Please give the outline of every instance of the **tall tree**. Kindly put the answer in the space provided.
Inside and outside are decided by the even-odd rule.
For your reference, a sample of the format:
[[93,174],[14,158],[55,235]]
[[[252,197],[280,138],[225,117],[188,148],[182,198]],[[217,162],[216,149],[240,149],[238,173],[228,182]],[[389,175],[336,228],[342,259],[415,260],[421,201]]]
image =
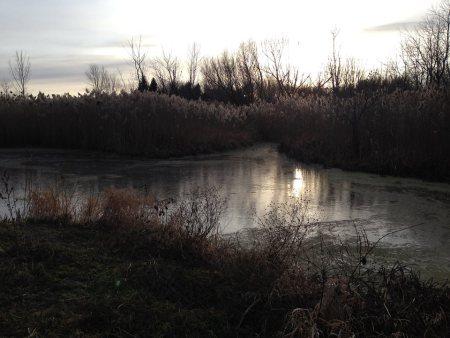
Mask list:
[[137,39],[132,38],[128,41],[128,45],[130,49],[130,55],[134,69],[135,74],[135,78],[137,86],[141,83],[143,75],[145,74],[145,68],[146,54],[143,49],[142,42],[142,36]]
[[425,19],[416,29],[408,31],[405,39],[402,45],[402,56],[405,67],[410,76],[415,80],[418,85],[425,86],[433,85],[436,86],[446,86],[450,85],[450,65],[449,61],[450,51],[450,0],[441,2],[440,6],[433,8]]
[[0,82],[0,94],[2,94],[4,96],[9,96],[10,94],[10,81],[6,79],[2,79]]
[[14,61],[9,63],[10,73],[13,81],[13,85],[16,90],[19,94],[23,96],[26,94],[28,82],[29,82],[31,73],[31,64],[28,56],[22,51],[16,51]]
[[265,72],[268,77],[269,82],[273,82],[277,85],[279,95],[292,95],[309,80],[309,76],[302,76],[299,72],[297,68],[287,62],[287,49],[289,45],[289,40],[284,38],[280,39],[266,40],[263,44],[263,53],[267,60],[266,67],[264,68]]
[[150,91],[153,92],[157,92],[158,87],[155,78],[152,78],[149,88]]
[[153,59],[151,64],[154,74],[157,79],[162,91],[171,94],[175,92],[178,85],[182,75],[181,64],[176,56],[169,52],[166,52],[163,48],[162,52],[162,56]]
[[140,81],[138,86],[138,90],[141,92],[146,92],[150,90],[150,85],[149,87],[148,81],[145,75],[143,74],[141,74]]
[[106,70],[104,66],[100,66],[96,64],[91,64],[85,74],[87,78],[89,86],[90,86],[93,92],[99,93],[103,92],[110,93],[114,93],[120,89],[120,83],[116,74],[113,73]]
[[341,81],[342,65],[340,53],[338,48],[336,45],[339,32],[336,28],[331,32],[332,40],[332,52],[329,58],[327,66],[327,70],[329,78],[331,82],[332,89],[335,93],[339,91],[341,85]]
[[197,80],[197,76],[199,68],[200,60],[200,49],[198,44],[197,43],[193,43],[188,52],[188,66],[187,64],[189,78],[188,80],[192,87],[196,84]]

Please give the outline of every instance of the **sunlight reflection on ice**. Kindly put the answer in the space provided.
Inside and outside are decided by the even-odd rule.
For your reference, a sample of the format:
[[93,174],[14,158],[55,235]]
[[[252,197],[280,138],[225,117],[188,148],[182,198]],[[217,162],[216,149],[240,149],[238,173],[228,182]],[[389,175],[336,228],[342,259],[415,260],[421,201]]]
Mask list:
[[301,196],[304,189],[304,183],[302,171],[300,168],[296,168],[294,172],[294,179],[292,182],[292,196],[297,198]]

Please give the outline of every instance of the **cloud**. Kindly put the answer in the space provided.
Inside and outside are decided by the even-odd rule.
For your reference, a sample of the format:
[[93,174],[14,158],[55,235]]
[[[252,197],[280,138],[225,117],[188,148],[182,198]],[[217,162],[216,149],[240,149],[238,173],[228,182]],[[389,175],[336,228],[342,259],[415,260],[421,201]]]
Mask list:
[[54,80],[76,78],[85,78],[85,72],[88,68],[89,64],[94,63],[100,64],[104,65],[107,69],[113,70],[120,69],[128,65],[126,62],[119,62],[111,60],[103,60],[103,62],[97,62],[100,60],[96,59],[97,60],[92,59],[91,61],[85,60],[79,60],[78,62],[74,60],[70,61],[65,64],[60,63],[56,63],[52,65],[47,64],[45,65],[39,65],[32,70],[32,78],[38,80]]
[[400,22],[394,22],[377,26],[370,27],[365,29],[365,31],[370,32],[390,32],[403,31],[405,30],[417,28],[421,23],[421,21],[402,21]]
[[[15,50],[22,50],[30,56],[31,66],[31,82],[30,87],[35,87],[34,83],[55,85],[76,82],[82,86],[85,81],[85,72],[89,64],[94,63],[102,64],[110,70],[127,69],[127,60],[122,59],[124,53],[120,50],[126,45],[127,37],[114,31],[109,21],[109,10],[113,0],[46,0],[34,1],[24,0],[4,1],[0,0],[0,21],[2,25],[0,37],[0,79],[6,79],[10,78],[8,63],[13,56]],[[46,85],[38,90],[49,88]]]
[[[94,63],[103,65],[108,69],[112,71],[119,69],[126,72],[129,66],[127,60],[120,61],[122,60],[113,59],[107,56],[101,57],[94,55],[89,55],[82,57],[75,55],[70,56],[56,57],[46,57],[44,56],[31,59],[31,84],[33,88],[35,83],[55,83],[53,84],[75,82],[83,85],[86,81],[85,72],[88,68],[89,64]],[[3,64],[4,65],[0,65],[0,79],[10,79],[8,66]],[[61,90],[66,91],[71,88],[61,88]],[[46,88],[37,88],[41,90]]]

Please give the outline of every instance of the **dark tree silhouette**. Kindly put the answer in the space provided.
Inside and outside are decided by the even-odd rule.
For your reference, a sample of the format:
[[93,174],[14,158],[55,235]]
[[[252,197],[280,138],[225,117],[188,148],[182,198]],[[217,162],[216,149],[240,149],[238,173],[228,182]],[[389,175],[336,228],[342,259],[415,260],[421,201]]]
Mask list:
[[22,51],[16,51],[14,61],[9,63],[10,71],[11,76],[13,81],[13,84],[16,90],[20,95],[25,96],[27,89],[27,85],[30,79],[30,75],[31,65],[28,56]]
[[152,78],[149,88],[150,91],[152,92],[156,92],[158,88],[157,83],[155,79],[156,78]]
[[197,84],[192,88],[191,95],[191,99],[195,100],[199,100],[201,98],[202,92],[201,88],[199,84]]
[[146,76],[142,73],[141,74],[139,82],[138,89],[141,92],[145,92],[150,90],[150,87],[147,80]]

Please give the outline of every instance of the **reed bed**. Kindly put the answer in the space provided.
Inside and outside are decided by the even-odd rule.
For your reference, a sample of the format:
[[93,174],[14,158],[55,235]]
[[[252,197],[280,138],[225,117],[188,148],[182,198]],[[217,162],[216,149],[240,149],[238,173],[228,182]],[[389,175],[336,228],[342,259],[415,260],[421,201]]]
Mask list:
[[272,105],[264,104],[255,108],[262,113],[257,114],[258,128],[266,139],[273,140],[280,143],[280,149],[298,160],[345,168],[401,176],[411,176],[448,181],[450,177],[450,97],[449,91],[429,89],[430,90],[383,92],[362,92],[350,97],[339,97],[331,95],[308,95],[304,97],[283,99]]
[[340,96],[329,93],[312,93],[286,98],[281,98],[274,102],[259,102],[246,106],[236,106],[211,102],[189,101],[178,97],[152,93],[95,94],[74,96],[46,96],[41,94],[36,97],[0,97],[0,147],[42,147],[96,150],[121,154],[157,157],[190,155],[232,149],[260,141],[278,142],[282,151],[300,160],[351,169],[403,176],[411,176],[449,181],[450,161],[450,98],[448,90],[424,89],[419,90],[373,91],[361,91],[348,96]]
[[67,149],[87,149],[131,155],[140,155],[154,157],[161,157],[189,155],[230,149],[248,144],[252,141],[252,137],[242,126],[243,120],[238,111],[219,104],[208,104],[200,102],[192,102],[173,96],[159,95],[152,93],[123,93],[116,95],[103,94],[72,96],[68,95],[51,97],[41,94],[36,97],[0,97],[0,147],[45,147]]

